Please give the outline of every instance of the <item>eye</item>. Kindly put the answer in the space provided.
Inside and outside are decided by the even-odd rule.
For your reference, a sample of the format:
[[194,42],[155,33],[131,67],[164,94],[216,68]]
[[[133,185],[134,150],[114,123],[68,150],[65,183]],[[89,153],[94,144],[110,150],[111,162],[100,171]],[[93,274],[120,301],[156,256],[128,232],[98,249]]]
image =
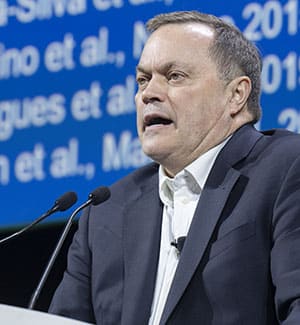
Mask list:
[[148,77],[144,75],[139,75],[136,77],[136,81],[137,83],[139,88],[141,89],[145,88],[149,80],[149,77]]
[[183,73],[176,71],[172,71],[174,72],[170,72],[167,77],[168,80],[171,81],[178,82],[176,81],[181,81],[185,77]]

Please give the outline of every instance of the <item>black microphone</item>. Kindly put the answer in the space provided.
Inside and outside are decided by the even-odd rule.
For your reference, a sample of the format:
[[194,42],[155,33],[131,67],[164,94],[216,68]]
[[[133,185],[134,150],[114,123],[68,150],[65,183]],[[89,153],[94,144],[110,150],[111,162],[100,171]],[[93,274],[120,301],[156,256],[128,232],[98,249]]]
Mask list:
[[186,238],[186,236],[182,236],[176,239],[172,242],[170,244],[176,248],[178,253],[179,254],[180,254],[183,248]]
[[39,223],[47,217],[58,211],[64,211],[68,209],[73,205],[75,204],[77,200],[77,196],[75,192],[66,192],[60,197],[56,200],[52,208],[35,220],[30,224],[18,231],[0,240],[0,244],[9,241],[9,240],[22,234],[33,227],[35,225]]
[[100,187],[91,192],[88,196],[88,200],[80,206],[71,214],[54,250],[44,271],[36,289],[33,294],[28,307],[29,309],[33,309],[50,272],[63,244],[70,229],[73,221],[75,217],[81,210],[90,205],[98,205],[103,202],[110,198],[110,192],[109,188],[105,187]]

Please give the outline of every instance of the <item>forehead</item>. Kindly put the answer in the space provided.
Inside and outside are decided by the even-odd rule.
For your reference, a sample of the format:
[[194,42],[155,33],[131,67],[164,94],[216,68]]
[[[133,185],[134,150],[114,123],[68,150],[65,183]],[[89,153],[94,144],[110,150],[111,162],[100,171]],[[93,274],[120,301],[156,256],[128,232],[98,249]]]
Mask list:
[[139,65],[157,64],[161,62],[168,61],[178,62],[183,61],[192,63],[197,60],[198,62],[207,57],[208,53],[208,49],[213,39],[214,35],[213,29],[204,24],[198,23],[185,23],[183,24],[168,24],[160,27],[150,35],[144,47],[140,60]]

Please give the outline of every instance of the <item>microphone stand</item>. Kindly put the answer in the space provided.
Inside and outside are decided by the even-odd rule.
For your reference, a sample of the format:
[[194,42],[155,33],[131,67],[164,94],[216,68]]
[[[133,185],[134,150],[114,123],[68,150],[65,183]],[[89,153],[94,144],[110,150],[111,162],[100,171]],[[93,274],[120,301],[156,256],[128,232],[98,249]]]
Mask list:
[[34,309],[34,307],[38,298],[51,270],[56,259],[72,225],[73,220],[79,212],[90,204],[97,205],[107,200],[110,196],[110,190],[106,187],[100,187],[89,194],[89,199],[75,210],[71,215],[65,227],[53,252],[37,287],[33,294],[28,307],[30,309]]
[[65,240],[72,225],[73,220],[78,213],[83,209],[92,203],[93,199],[90,199],[76,209],[71,215],[67,223],[57,244],[53,253],[52,254],[43,274],[37,287],[32,297],[28,306],[28,309],[34,309],[36,302],[40,295],[42,289],[47,279],[55,261]]
[[19,236],[33,227],[37,224],[39,223],[49,216],[58,211],[64,211],[70,208],[77,200],[77,196],[75,192],[67,192],[64,194],[56,200],[54,206],[38,218],[31,223],[25,227],[14,233],[0,240],[0,244],[7,242],[14,238]]

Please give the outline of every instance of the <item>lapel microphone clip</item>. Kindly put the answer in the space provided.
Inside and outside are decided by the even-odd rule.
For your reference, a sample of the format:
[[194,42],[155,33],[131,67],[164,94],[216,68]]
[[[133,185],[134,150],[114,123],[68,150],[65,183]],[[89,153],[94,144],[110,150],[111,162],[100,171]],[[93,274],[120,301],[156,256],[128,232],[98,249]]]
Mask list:
[[183,248],[186,237],[187,236],[183,236],[179,237],[170,243],[172,247],[173,245],[177,250],[178,254],[180,254]]

